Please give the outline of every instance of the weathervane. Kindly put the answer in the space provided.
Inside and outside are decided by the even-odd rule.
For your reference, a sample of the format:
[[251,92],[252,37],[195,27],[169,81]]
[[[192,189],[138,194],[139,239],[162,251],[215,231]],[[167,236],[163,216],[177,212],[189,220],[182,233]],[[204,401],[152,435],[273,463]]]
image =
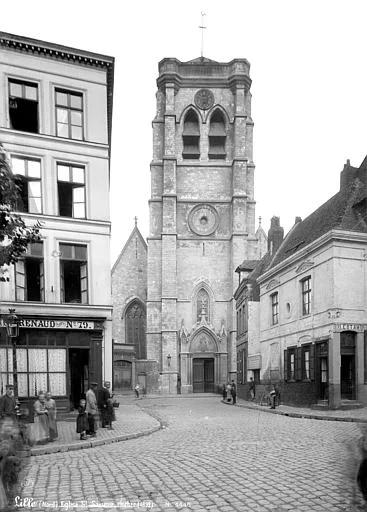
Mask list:
[[204,40],[204,29],[205,29],[208,27],[204,26],[204,16],[206,16],[206,14],[205,12],[201,12],[201,24],[199,27],[201,30],[201,57],[203,58]]

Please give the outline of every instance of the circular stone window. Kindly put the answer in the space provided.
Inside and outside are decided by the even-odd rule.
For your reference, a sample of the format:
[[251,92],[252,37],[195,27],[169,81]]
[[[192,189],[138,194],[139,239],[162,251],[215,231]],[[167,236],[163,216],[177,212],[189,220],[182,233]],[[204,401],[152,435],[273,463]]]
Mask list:
[[198,205],[190,211],[188,220],[190,229],[195,233],[199,235],[206,236],[214,233],[217,228],[219,220],[217,212],[215,208],[209,205]]

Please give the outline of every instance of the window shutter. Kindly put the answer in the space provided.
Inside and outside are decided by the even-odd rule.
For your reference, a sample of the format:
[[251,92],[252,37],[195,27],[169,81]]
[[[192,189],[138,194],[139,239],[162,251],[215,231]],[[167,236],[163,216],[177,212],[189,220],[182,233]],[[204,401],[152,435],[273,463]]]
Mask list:
[[283,370],[284,376],[284,381],[287,381],[288,379],[288,351],[286,350],[284,350],[284,366]]
[[25,282],[25,262],[24,260],[20,260],[15,264],[16,284],[16,299],[19,301],[25,301],[26,292],[25,287],[26,287]]
[[295,380],[302,380],[302,347],[298,347],[295,351],[295,366],[296,364],[295,373]]
[[64,275],[64,265],[63,261],[60,260],[60,286],[61,302],[65,302],[65,292]]
[[41,259],[40,264],[40,295],[41,301],[43,301],[45,300],[44,293],[44,263]]
[[83,304],[87,304],[88,302],[88,291],[87,272],[87,262],[85,262],[80,264],[80,276],[81,296],[81,303]]
[[315,380],[315,346],[313,343],[310,347],[310,380],[313,381]]

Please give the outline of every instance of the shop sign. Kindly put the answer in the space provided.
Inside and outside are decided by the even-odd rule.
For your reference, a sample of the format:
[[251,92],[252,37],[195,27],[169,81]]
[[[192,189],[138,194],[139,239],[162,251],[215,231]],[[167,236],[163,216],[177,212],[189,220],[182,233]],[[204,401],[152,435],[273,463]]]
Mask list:
[[367,330],[367,324],[340,323],[338,324],[334,324],[334,332],[351,331],[363,332],[363,331]]
[[256,369],[260,369],[261,367],[261,355],[259,354],[257,355],[248,356],[247,363],[247,369],[249,370]]
[[[19,322],[19,327],[22,328],[48,329],[83,330],[88,330],[101,329],[103,325],[99,322],[79,320],[61,320],[42,318],[22,318]],[[5,325],[1,319],[0,326],[4,327]]]

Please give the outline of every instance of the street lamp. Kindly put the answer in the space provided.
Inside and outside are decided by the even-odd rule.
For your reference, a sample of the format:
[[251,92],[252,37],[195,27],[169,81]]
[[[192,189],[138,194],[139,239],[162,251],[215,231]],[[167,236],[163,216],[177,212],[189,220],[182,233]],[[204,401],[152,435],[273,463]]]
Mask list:
[[8,337],[11,341],[12,345],[13,374],[14,395],[17,402],[18,399],[18,389],[17,368],[16,343],[19,333],[19,318],[15,313],[15,309],[9,309],[9,314],[5,316],[4,322],[6,327]]

